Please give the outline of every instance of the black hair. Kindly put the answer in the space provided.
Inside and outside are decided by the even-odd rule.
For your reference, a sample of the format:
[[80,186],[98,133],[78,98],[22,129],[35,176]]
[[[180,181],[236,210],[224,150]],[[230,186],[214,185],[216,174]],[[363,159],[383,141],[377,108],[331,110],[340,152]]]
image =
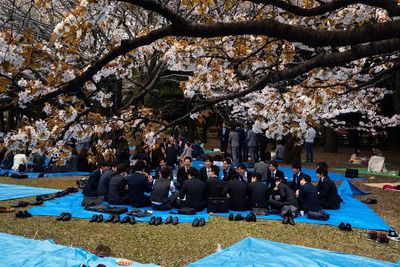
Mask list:
[[127,172],[127,167],[126,165],[121,163],[122,164],[118,164],[117,167],[117,173],[119,174],[123,172]]
[[243,164],[241,164],[237,167],[240,168],[243,170],[247,170],[247,167]]
[[171,173],[171,169],[167,166],[162,168],[161,167],[160,174],[162,178],[167,178],[169,177]]
[[190,156],[186,156],[184,159],[184,161],[187,159],[191,160],[189,161],[192,162],[192,158]]
[[309,176],[304,176],[300,179],[303,180],[308,183],[311,183],[311,177]]
[[143,171],[146,167],[146,165],[144,161],[140,160],[138,160],[135,165],[135,170],[138,171]]
[[227,157],[226,158],[225,157],[223,161],[226,161],[228,165],[229,163],[229,166],[232,162],[231,158]]
[[279,177],[275,180],[278,181],[281,183],[287,184],[287,180],[283,177]]
[[298,163],[293,163],[292,166],[292,168],[296,169],[301,170],[301,165]]
[[194,168],[190,168],[189,171],[190,176],[194,177],[198,177],[198,170]]
[[216,166],[211,166],[211,169],[213,173],[217,176],[219,176],[219,168]]
[[276,169],[278,167],[278,163],[274,160],[270,162],[270,165],[273,165]]
[[253,172],[255,173],[252,173],[252,177],[254,177],[258,180],[256,181],[261,181],[262,177],[263,176],[259,173],[257,172]]
[[322,168],[318,168],[316,171],[316,173],[321,175],[325,177],[328,175],[328,170],[324,168],[320,167]]

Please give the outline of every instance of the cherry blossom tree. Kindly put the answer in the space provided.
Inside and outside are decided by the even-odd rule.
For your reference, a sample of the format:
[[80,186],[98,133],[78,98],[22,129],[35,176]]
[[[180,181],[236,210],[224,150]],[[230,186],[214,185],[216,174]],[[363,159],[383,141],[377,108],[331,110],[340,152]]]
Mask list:
[[[400,7],[397,1],[345,0],[322,1],[306,0],[251,0],[247,1],[229,0],[120,0],[81,0],[64,2],[53,0],[36,0],[33,7],[37,14],[53,13],[51,20],[40,19],[36,28],[33,23],[17,23],[13,20],[0,21],[0,112],[11,111],[28,118],[17,131],[8,133],[6,140],[8,146],[21,146],[38,147],[56,157],[68,156],[68,152],[63,145],[72,137],[79,139],[94,134],[101,136],[121,128],[128,137],[138,130],[149,143],[154,142],[159,133],[188,119],[203,120],[214,107],[223,106],[231,108],[231,121],[250,120],[254,122],[254,130],[265,132],[270,138],[279,139],[288,133],[300,139],[308,125],[329,125],[338,129],[351,127],[374,132],[380,128],[397,126],[400,122],[399,114],[387,117],[380,114],[379,101],[391,91],[378,85],[399,70],[400,30]],[[170,79],[178,83],[186,99],[170,101],[157,108],[145,106],[144,97],[150,95],[157,97],[160,83]],[[170,108],[177,105],[187,105],[191,111],[172,120],[166,118]],[[122,102],[111,115],[100,111],[99,106],[106,109],[114,106],[117,93],[122,95]],[[344,114],[357,114],[361,118],[355,126],[341,119]]]

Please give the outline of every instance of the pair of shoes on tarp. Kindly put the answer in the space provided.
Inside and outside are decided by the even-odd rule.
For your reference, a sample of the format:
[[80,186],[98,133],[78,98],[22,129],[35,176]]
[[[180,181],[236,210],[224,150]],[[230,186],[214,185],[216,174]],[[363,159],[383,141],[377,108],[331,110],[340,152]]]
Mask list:
[[105,221],[105,222],[112,223],[116,223],[121,221],[120,216],[116,214],[111,214]]
[[147,217],[152,215],[153,213],[152,211],[142,210],[136,210],[136,209],[128,213],[127,214],[127,215],[131,215],[137,217]]
[[71,213],[64,212],[60,214],[56,219],[58,221],[67,221],[71,220],[72,216]]
[[237,214],[236,216],[232,213],[230,213],[228,219],[230,221],[241,221],[246,219],[240,214]]
[[[384,233],[379,233],[375,231],[370,231],[368,234],[368,240],[380,243],[389,243],[389,239],[392,239],[389,236]],[[390,235],[390,230],[389,233]]]
[[282,224],[288,224],[293,226],[295,225],[295,221],[294,221],[293,217],[289,216],[285,216],[284,218],[283,216]]
[[343,222],[341,222],[338,226],[339,229],[343,231],[352,231],[352,227],[350,223],[346,223],[346,224]]
[[10,206],[14,208],[21,207],[27,207],[28,205],[35,206],[41,205],[43,204],[43,200],[37,200],[33,202],[20,201],[17,203],[13,205]]
[[171,216],[168,216],[165,221],[165,224],[169,224],[176,225],[179,223],[178,217],[174,216],[175,217]]
[[128,223],[132,225],[136,223],[136,219],[133,217],[129,216],[125,216],[121,221],[122,224]]
[[256,220],[256,215],[253,213],[249,213],[246,217],[246,219],[245,217],[246,222],[256,222],[257,218]]
[[192,221],[192,226],[195,227],[201,227],[205,225],[206,223],[204,218],[195,218],[193,222]]
[[93,215],[91,219],[90,218],[89,222],[97,222],[99,223],[104,221],[104,218],[102,214],[99,215],[95,214],[97,215]]
[[16,212],[15,217],[18,218],[24,219],[29,217],[33,217],[32,216],[27,210],[23,211],[20,211]]
[[162,218],[160,217],[153,216],[150,218],[149,225],[161,225],[162,223]]

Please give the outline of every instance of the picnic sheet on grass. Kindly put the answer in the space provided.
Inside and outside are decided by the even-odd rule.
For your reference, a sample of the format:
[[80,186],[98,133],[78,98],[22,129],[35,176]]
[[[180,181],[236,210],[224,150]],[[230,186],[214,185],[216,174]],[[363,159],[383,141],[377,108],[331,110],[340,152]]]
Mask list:
[[[348,178],[344,176],[344,174],[329,172],[329,178],[330,178],[334,181],[341,181],[362,180],[366,180],[366,178],[358,177],[360,178]],[[287,177],[289,182],[290,181],[291,181],[293,176],[292,169],[288,167],[283,167],[279,166],[278,169],[284,172],[285,177]],[[318,179],[316,175],[315,169],[302,168],[302,171],[307,174],[311,177],[313,181],[318,181]],[[197,169],[199,169],[205,166],[204,161],[197,160],[193,160],[191,165]],[[220,172],[219,176],[223,178],[223,171],[221,166],[220,168]]]
[[[43,173],[45,178],[48,177],[60,177],[79,176],[87,176],[91,174],[88,172],[64,172],[62,173]],[[8,169],[0,169],[0,176],[9,176],[14,173],[17,173],[12,170]],[[41,173],[33,172],[28,172],[24,173],[20,173],[28,175],[28,178],[38,178]]]
[[[388,230],[389,226],[371,209],[365,204],[358,200],[353,198],[353,190],[359,194],[367,194],[349,183],[345,181],[339,188],[339,192],[344,200],[340,210],[333,211],[329,210],[330,218],[328,221],[309,220],[306,216],[302,216],[295,218],[295,222],[301,222],[315,224],[321,224],[337,226],[342,222],[349,223],[354,227],[359,228],[381,230]],[[83,197],[82,193],[78,192],[64,197],[46,201],[44,206],[33,207],[29,211],[32,215],[43,216],[57,216],[64,212],[70,212],[74,218],[90,219],[93,215],[98,213],[85,210],[81,205]],[[173,215],[178,217],[180,222],[186,222],[191,223],[194,219],[203,217],[207,222],[209,219],[209,214],[204,210],[194,215]],[[154,216],[161,216],[164,220],[170,215],[169,211],[154,211]],[[259,219],[282,220],[279,215],[269,215],[267,216],[258,216]],[[236,214],[240,213],[245,217],[250,211],[236,212],[232,211],[231,213]],[[228,217],[230,213],[215,213],[215,216],[219,216]],[[137,218],[137,221],[143,221],[148,222],[151,217]],[[128,212],[134,209],[130,206],[120,206],[128,208]],[[149,207],[139,209],[143,210],[153,210]]]
[[373,267],[398,267],[397,264],[360,256],[313,248],[270,241],[252,237],[248,237],[233,245],[188,265],[188,267],[203,266],[275,266],[279,267],[286,266],[290,267],[297,266],[317,267],[326,266],[349,266],[354,267],[358,266],[362,267],[366,266]]
[[[83,199],[83,195],[80,191],[60,198],[52,199],[54,200],[45,201],[44,206],[37,206],[30,209],[29,210],[30,213],[35,216],[59,216],[63,212],[70,212],[73,218],[89,219],[96,214],[101,214],[101,213],[89,211],[84,209],[81,205]],[[209,219],[209,215],[206,211],[198,212],[194,215],[180,215],[170,214],[170,211],[153,211],[153,216],[159,216],[163,218],[163,223],[168,216],[177,216],[180,222],[192,223],[195,218],[204,218],[207,222]],[[151,216],[140,218],[136,217],[136,220],[140,222],[148,222]],[[111,205],[118,207],[127,207],[129,212],[133,210],[132,206],[126,205]],[[141,210],[152,210],[152,207],[145,207],[143,208],[138,208]],[[105,214],[105,219],[110,215]],[[122,214],[121,217],[122,218],[127,214]],[[176,209],[171,210],[176,212]]]
[[[360,194],[364,195],[368,193],[362,191],[347,181],[345,181],[339,186],[338,191],[343,200],[343,201],[339,210],[325,210],[330,216],[329,220],[325,221],[310,220],[305,216],[299,216],[295,218],[295,222],[338,226],[342,222],[351,224],[355,228],[360,228],[374,230],[389,230],[390,226],[385,223],[376,213],[365,204],[360,201],[360,200],[353,198],[353,194]],[[278,215],[269,215],[265,216],[257,216],[257,219],[282,220],[282,217]],[[215,216],[222,216],[227,217],[230,213],[215,213]],[[235,215],[239,213],[245,216],[250,212],[231,212]]]
[[40,195],[51,194],[52,194],[62,190],[59,189],[52,189],[46,188],[32,187],[20,185],[8,184],[0,184],[0,201],[7,200],[29,197]]
[[[24,267],[29,266],[52,267],[57,266],[80,267],[84,265],[87,266],[97,266],[98,264],[102,264],[108,267],[115,266],[121,266],[116,263],[117,258],[105,257],[101,258],[81,248],[77,248],[59,245],[52,240],[34,240],[19,236],[2,233],[0,233],[0,245],[1,257],[0,266]],[[142,264],[134,262],[134,264],[130,265],[135,267],[144,266],[158,266],[151,264]]]
[[[400,178],[398,169],[397,171],[379,172],[369,172],[367,167],[357,167],[355,166],[350,168],[357,169],[358,169],[359,175],[367,175],[380,176],[391,177]],[[333,170],[339,171],[343,171],[343,172],[347,169],[345,168],[333,168]]]

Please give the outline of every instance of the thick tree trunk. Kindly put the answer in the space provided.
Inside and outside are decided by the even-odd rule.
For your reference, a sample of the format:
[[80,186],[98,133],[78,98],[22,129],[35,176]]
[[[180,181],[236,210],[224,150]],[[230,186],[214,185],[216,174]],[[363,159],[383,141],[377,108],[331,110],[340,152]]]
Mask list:
[[349,133],[349,146],[352,148],[359,148],[360,146],[360,134],[358,130],[350,130]]
[[336,153],[338,152],[337,143],[337,135],[333,128],[329,127],[327,127],[325,133],[325,149],[324,147],[325,152],[331,152]]
[[292,135],[288,135],[286,139],[285,148],[285,155],[284,162],[287,164],[300,163],[301,165],[301,158],[302,146],[296,145],[297,141],[298,141],[297,138]]

